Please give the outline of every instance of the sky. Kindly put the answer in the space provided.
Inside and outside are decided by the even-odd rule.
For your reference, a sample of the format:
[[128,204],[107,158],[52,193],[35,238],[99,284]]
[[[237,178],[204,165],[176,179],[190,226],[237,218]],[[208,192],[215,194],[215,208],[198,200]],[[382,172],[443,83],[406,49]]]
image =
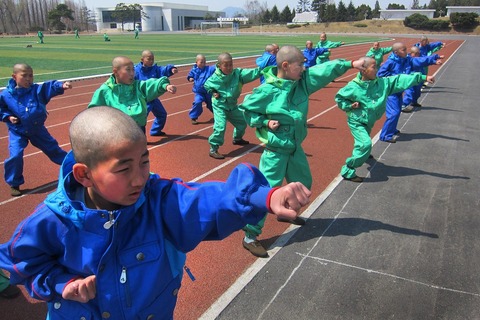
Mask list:
[[[125,0],[103,0],[100,2],[102,7],[115,7],[117,3],[123,2],[128,3],[137,3],[144,4],[158,2],[177,3],[186,4],[203,5],[208,6],[209,11],[220,11],[228,7],[238,7],[243,8],[245,4],[246,0],[204,0],[200,2],[193,0],[178,0],[156,1],[151,1],[131,0],[133,1]],[[287,5],[292,9],[297,7],[298,0],[257,0],[262,4],[266,2],[269,9],[271,9],[275,4],[280,11]],[[386,9],[389,3],[403,4],[408,10],[413,0],[379,0],[381,9]],[[353,3],[356,7],[362,4],[368,4],[373,10],[376,0],[353,0]],[[84,0],[88,8],[92,9],[99,4],[99,0]],[[420,0],[420,5],[422,5],[430,2],[427,0]],[[347,7],[350,1],[351,0],[343,0]],[[335,0],[337,5],[340,0]]]

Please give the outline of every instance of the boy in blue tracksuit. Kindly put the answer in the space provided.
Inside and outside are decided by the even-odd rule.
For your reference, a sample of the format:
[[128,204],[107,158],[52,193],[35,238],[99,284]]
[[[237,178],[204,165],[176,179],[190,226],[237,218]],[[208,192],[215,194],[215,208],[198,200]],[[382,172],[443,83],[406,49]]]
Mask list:
[[9,80],[7,87],[0,95],[0,119],[7,124],[9,133],[9,148],[10,156],[4,163],[4,176],[5,180],[10,186],[10,194],[13,196],[21,196],[21,192],[19,186],[24,184],[23,169],[23,152],[30,141],[34,146],[42,150],[55,164],[61,164],[67,153],[60,148],[57,142],[50,134],[47,130],[44,124],[47,118],[46,104],[55,96],[63,94],[65,90],[72,87],[69,82],[63,83],[55,80],[46,82],[40,85],[33,83],[33,68],[27,64],[21,63],[14,65],[13,70],[12,79]]
[[203,86],[206,81],[215,71],[216,66],[206,66],[206,57],[202,54],[198,54],[196,58],[196,62],[187,76],[187,80],[190,82],[194,81],[193,89],[192,89],[195,95],[194,100],[191,111],[189,112],[189,116],[193,125],[197,125],[198,124],[197,120],[202,113],[203,109],[202,105],[204,101],[208,109],[213,113],[212,104],[212,95],[207,92]]
[[316,58],[320,56],[326,52],[332,51],[330,49],[326,48],[313,48],[313,42],[309,40],[309,41],[306,42],[306,47],[303,51],[304,59],[304,67],[307,68],[311,67],[315,65],[316,65]]
[[254,223],[262,219],[266,210],[289,219],[295,218],[301,207],[307,204],[311,192],[298,182],[279,189],[271,189],[263,175],[254,167],[248,164],[240,164],[225,182],[185,183],[178,179],[163,179],[149,172],[149,155],[146,138],[142,130],[130,116],[114,108],[101,106],[84,110],[73,119],[70,128],[72,152],[67,155],[60,171],[58,187],[32,214],[21,223],[8,243],[0,245],[0,267],[9,270],[12,284],[22,283],[31,296],[48,303],[48,319],[146,319],[172,319],[178,291],[181,285],[186,252],[193,250],[201,241],[221,239],[240,229],[247,223]]
[[[258,67],[259,67],[263,70],[265,68],[269,66],[277,66],[276,55],[278,51],[278,47],[274,44],[270,44],[265,47],[265,52],[260,57],[256,59],[256,63]],[[260,82],[262,85],[265,81],[263,74],[260,78]]]
[[425,36],[421,36],[420,41],[421,42],[416,43],[414,46],[418,47],[420,51],[420,57],[425,57],[431,54],[429,53],[432,52],[437,51],[445,46],[445,43],[439,42],[441,41],[430,43],[428,38]]
[[[393,43],[391,54],[379,70],[377,74],[380,77],[384,77],[401,74],[405,74],[413,68],[418,68],[428,66],[429,60],[426,58],[414,58],[407,56],[407,49],[405,44],[401,42]],[[398,133],[397,126],[400,115],[403,100],[402,98],[403,92],[400,92],[390,95],[387,100],[386,115],[386,120],[384,125],[380,134],[380,140],[391,143],[395,143],[396,141],[394,135]]]
[[[403,98],[402,112],[406,112],[407,113],[412,111],[414,107],[419,107],[423,106],[417,102],[421,94],[421,90],[423,83],[406,89]],[[440,56],[437,54],[433,55],[429,55],[425,57],[428,61],[428,65],[439,65],[443,63],[440,59],[444,59],[444,55]],[[417,72],[421,72],[423,75],[427,75],[426,68],[424,67],[412,67],[407,72],[408,74]],[[409,56],[415,59],[420,57],[420,51],[418,47],[414,46],[410,50]]]
[[[174,65],[170,64],[164,67],[158,66],[154,61],[154,54],[149,50],[143,50],[141,61],[135,67],[135,80],[147,80],[153,78],[160,78],[164,76],[169,77],[178,72],[178,69]],[[159,99],[155,99],[147,102],[147,116],[150,111],[154,114],[155,118],[150,131],[150,136],[162,136],[166,134],[163,131],[167,117],[167,113]]]

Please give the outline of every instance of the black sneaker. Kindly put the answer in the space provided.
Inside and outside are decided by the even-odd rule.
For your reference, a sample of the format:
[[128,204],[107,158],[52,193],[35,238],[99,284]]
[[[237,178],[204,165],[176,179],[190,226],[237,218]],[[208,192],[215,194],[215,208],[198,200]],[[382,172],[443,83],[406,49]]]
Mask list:
[[282,222],[290,223],[296,225],[305,225],[305,220],[300,217],[296,217],[295,219],[291,220],[286,219],[278,217],[277,216],[277,221]]
[[268,253],[267,252],[263,247],[258,240],[253,241],[255,242],[248,243],[243,240],[242,243],[244,248],[251,252],[254,256],[264,258],[268,257]]
[[345,181],[346,180],[354,182],[359,183],[363,182],[363,178],[359,177],[360,176],[356,176],[352,178],[349,178],[343,177]]
[[165,136],[166,134],[166,133],[162,131],[157,133],[151,134],[149,135],[151,136]]
[[10,188],[10,192],[11,196],[16,197],[22,195],[22,193],[19,188],[19,186],[13,186]]
[[249,141],[247,141],[243,139],[234,139],[233,141],[233,145],[245,145],[249,144]]
[[192,126],[193,125],[198,125],[198,122],[196,120],[198,119],[191,119]]
[[215,159],[224,159],[225,157],[216,150],[217,151],[210,151],[209,156]]
[[16,286],[11,285],[9,284],[7,288],[0,292],[0,297],[4,298],[5,299],[12,299],[18,296],[21,292],[21,290]]

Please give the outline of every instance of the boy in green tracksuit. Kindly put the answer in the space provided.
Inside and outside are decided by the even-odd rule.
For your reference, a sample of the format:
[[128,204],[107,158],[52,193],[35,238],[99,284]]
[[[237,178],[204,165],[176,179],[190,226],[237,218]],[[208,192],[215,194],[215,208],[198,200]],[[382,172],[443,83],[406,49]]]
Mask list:
[[103,106],[110,106],[119,109],[132,117],[142,129],[144,133],[147,120],[147,102],[156,99],[165,92],[176,93],[176,87],[170,83],[167,77],[156,78],[143,81],[135,80],[135,72],[133,63],[129,58],[122,56],[114,58],[112,62],[113,69],[113,73],[107,81],[102,84],[100,88],[96,90],[88,107]]
[[39,37],[41,45],[42,44],[44,43],[43,39],[44,37],[43,32],[39,30],[37,33],[38,38]]
[[346,112],[348,117],[347,121],[355,141],[352,156],[346,160],[346,164],[342,167],[341,174],[345,179],[355,182],[362,182],[363,178],[356,176],[356,168],[361,167],[370,156],[372,145],[370,134],[375,122],[381,118],[385,112],[388,96],[405,90],[410,87],[423,83],[425,80],[431,83],[435,82],[433,76],[425,76],[420,73],[407,74],[403,74],[387,77],[377,77],[377,65],[375,60],[371,57],[362,57],[366,69],[360,72],[358,76],[350,82],[336,94],[335,99],[339,108]]
[[[271,187],[280,187],[285,178],[287,182],[294,181],[299,181],[310,190],[312,185],[312,177],[307,159],[301,144],[307,135],[307,123],[309,96],[327,85],[334,79],[344,74],[352,67],[362,68],[363,61],[352,61],[338,60],[304,69],[304,54],[294,46],[282,46],[277,55],[277,67],[266,67],[263,72],[266,82],[262,85],[254,89],[253,93],[247,96],[244,101],[239,107],[244,113],[247,123],[252,127],[256,127],[256,134],[260,141],[266,144],[265,148],[261,157],[259,168],[265,176]],[[258,225],[248,225],[244,228],[246,235],[242,245],[254,255],[260,257],[265,257],[269,255],[256,238],[261,234],[265,218]],[[298,217],[294,220],[278,220],[299,225],[305,224],[304,220]]]
[[375,59],[377,67],[377,69],[380,68],[380,67],[383,62],[383,56],[391,52],[392,52],[392,47],[381,48],[380,46],[380,42],[376,41],[375,43],[374,41],[373,47],[368,51],[366,55],[367,57],[371,57]]
[[[326,48],[328,49],[340,47],[340,46],[346,44],[343,42],[336,42],[328,41],[325,33],[320,34],[320,41],[317,43],[316,48]],[[331,55],[331,51],[328,51],[317,57],[316,63],[318,64],[322,64],[329,61]]]
[[207,80],[203,86],[208,93],[213,95],[212,104],[214,116],[214,131],[209,138],[210,148],[209,156],[215,159],[224,159],[224,156],[218,152],[219,147],[223,145],[227,121],[231,122],[234,126],[233,141],[233,145],[247,145],[249,142],[243,139],[247,125],[242,113],[238,108],[237,103],[238,97],[240,96],[243,85],[260,78],[261,72],[261,68],[251,69],[233,68],[233,63],[232,56],[227,53],[223,53],[218,56],[218,61],[215,72]]

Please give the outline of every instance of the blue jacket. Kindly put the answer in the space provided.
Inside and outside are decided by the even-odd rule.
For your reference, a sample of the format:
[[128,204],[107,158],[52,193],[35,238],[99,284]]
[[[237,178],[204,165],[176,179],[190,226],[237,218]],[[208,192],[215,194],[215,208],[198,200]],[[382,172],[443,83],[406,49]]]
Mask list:
[[[48,302],[50,319],[103,319],[102,315],[109,315],[110,319],[146,319],[150,315],[154,315],[155,319],[172,319],[178,291],[181,284],[185,253],[194,249],[201,241],[222,239],[248,224],[256,225],[265,215],[272,190],[264,177],[257,168],[245,163],[236,167],[225,182],[185,183],[178,179],[161,179],[156,173],[151,175],[138,201],[134,204],[112,212],[87,208],[82,201],[73,200],[73,194],[82,186],[74,179],[71,171],[74,163],[73,154],[69,152],[60,170],[58,188],[21,223],[8,243],[0,245],[0,267],[11,272],[11,284],[23,284],[32,297]],[[95,274],[97,294],[95,298],[86,303],[62,299],[61,294],[66,284],[77,276],[86,277]]]
[[[265,52],[261,55],[263,56],[258,57],[255,62],[256,62],[257,66],[263,69],[269,66],[277,66],[276,56],[268,52]],[[260,81],[262,85],[265,81],[265,79],[263,75],[260,77]]]
[[440,56],[437,54],[433,54],[435,55],[431,55],[424,57],[420,57],[412,58],[413,60],[418,59],[422,59],[419,64],[412,65],[408,68],[407,69],[407,74],[415,73],[416,72],[420,72],[424,75],[428,74],[427,73],[425,69],[425,67],[436,64],[437,59],[440,59]]
[[388,58],[380,68],[377,73],[377,76],[382,77],[391,76],[399,74],[407,74],[424,67],[430,65],[430,61],[428,57],[423,57],[413,58],[408,55],[404,58],[400,57],[392,52]]
[[[19,134],[26,135],[33,135],[37,128],[42,128],[47,118],[46,104],[54,97],[65,93],[62,87],[63,83],[55,80],[46,82],[42,84],[33,84],[28,88],[17,87],[16,80],[10,79],[6,88],[0,95],[0,119],[4,122],[6,122],[9,129],[14,131]],[[9,121],[9,116],[16,116],[21,122],[15,125]]]
[[164,67],[160,66],[159,67],[156,63],[150,67],[145,67],[142,62],[139,62],[135,67],[135,79],[138,80],[147,80],[153,78],[160,78],[164,76],[169,77],[173,75],[172,70],[176,68],[174,65],[170,64]]
[[215,72],[216,66],[206,66],[202,69],[198,68],[196,64],[194,64],[194,65],[190,71],[187,76],[187,80],[193,79],[194,81],[193,89],[192,89],[194,93],[198,93],[207,94],[207,92],[204,87],[204,84],[211,75]]
[[430,52],[436,48],[443,46],[443,44],[442,42],[438,42],[430,43],[425,46],[421,46],[421,45],[420,41],[418,44],[417,42],[414,46],[418,47],[420,51],[420,56],[423,57],[428,56]]
[[316,65],[316,58],[320,56],[324,53],[328,51],[328,48],[315,48],[309,49],[305,48],[303,52],[303,54],[305,58],[304,67],[308,68],[313,66]]

